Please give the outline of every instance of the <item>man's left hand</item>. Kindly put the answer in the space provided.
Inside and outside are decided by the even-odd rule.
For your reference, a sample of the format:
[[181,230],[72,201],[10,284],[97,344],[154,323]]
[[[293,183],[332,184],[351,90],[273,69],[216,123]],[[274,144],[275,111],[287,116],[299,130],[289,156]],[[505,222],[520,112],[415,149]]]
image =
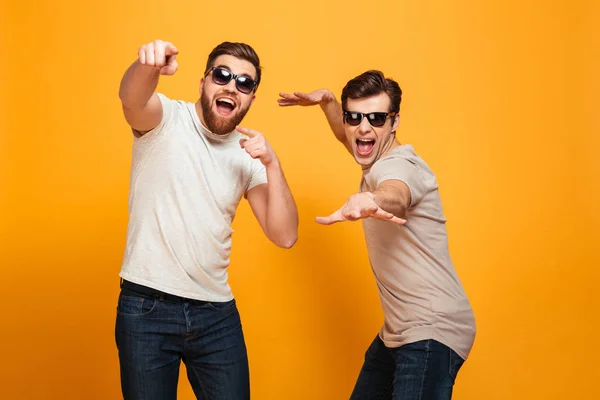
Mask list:
[[381,209],[375,201],[375,195],[370,192],[363,192],[352,195],[342,207],[329,216],[325,217],[317,217],[316,222],[320,224],[329,225],[339,222],[346,221],[355,221],[359,219],[371,218],[385,221],[389,221],[398,224],[405,224],[407,221]]
[[265,167],[277,162],[278,162],[277,156],[266,139],[263,134],[257,131],[239,126],[235,129],[241,133],[248,136],[249,140],[244,138],[240,140],[240,146],[253,158],[258,158]]

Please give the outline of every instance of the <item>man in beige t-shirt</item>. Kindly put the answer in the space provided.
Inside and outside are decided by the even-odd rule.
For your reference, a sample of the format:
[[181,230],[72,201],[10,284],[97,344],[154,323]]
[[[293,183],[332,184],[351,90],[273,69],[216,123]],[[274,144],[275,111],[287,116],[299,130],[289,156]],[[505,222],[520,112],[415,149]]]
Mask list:
[[415,152],[411,145],[401,145],[396,139],[402,91],[398,84],[378,71],[368,71],[349,81],[342,91],[342,105],[329,90],[320,90],[310,93],[281,94],[280,106],[320,104],[336,137],[353,156],[363,171],[360,193],[351,196],[343,207],[327,217],[318,217],[317,222],[324,224],[362,220],[371,267],[375,277],[385,318],[382,328],[365,355],[365,361],[350,399],[446,400],[450,398],[457,373],[469,354],[475,338],[475,322],[471,307],[449,255],[445,220],[435,175],[429,167]]
[[160,75],[173,75],[178,67],[176,57],[179,51],[172,43],[159,40],[140,46],[137,58],[123,75],[119,93],[125,118],[133,132],[133,140],[127,240],[120,276],[123,280],[118,301],[115,333],[120,365],[122,393],[126,400],[142,399],[149,400],[175,399],[181,362],[185,362],[188,379],[198,399],[248,400],[250,396],[248,359],[240,316],[228,280],[229,257],[232,244],[232,223],[241,199],[246,198],[266,236],[278,247],[291,248],[297,239],[298,217],[295,203],[284,176],[278,157],[261,133],[238,126],[250,108],[261,80],[260,60],[253,48],[247,44],[224,42],[215,47],[208,57],[204,74],[200,81],[200,97],[194,102],[171,99],[156,91]]

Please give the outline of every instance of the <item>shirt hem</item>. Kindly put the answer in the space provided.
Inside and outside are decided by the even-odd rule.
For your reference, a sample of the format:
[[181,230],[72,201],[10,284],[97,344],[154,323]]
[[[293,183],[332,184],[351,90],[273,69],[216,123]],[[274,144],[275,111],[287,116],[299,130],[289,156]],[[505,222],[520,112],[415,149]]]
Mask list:
[[213,302],[226,302],[235,298],[232,294],[224,297],[218,296],[217,297],[208,295],[200,295],[196,293],[179,290],[173,288],[158,284],[156,282],[148,281],[144,279],[134,276],[122,272],[118,275],[123,279],[133,283],[149,287],[153,289],[177,296],[178,296],[195,300]]
[[449,342],[449,341],[435,334],[430,334],[424,333],[412,335],[404,340],[394,340],[384,339],[381,330],[378,335],[380,339],[384,342],[385,346],[389,348],[395,348],[410,344],[418,341],[425,340],[435,340],[439,342],[448,347],[457,353],[462,359],[466,361],[469,355],[471,346],[466,352],[458,346]]

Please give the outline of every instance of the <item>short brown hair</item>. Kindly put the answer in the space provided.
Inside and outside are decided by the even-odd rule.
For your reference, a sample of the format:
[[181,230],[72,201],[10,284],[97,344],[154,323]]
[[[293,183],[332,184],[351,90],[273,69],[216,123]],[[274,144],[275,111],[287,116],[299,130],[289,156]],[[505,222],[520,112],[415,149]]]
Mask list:
[[347,110],[347,99],[355,99],[373,96],[384,92],[390,97],[390,108],[389,112],[394,112],[399,113],[402,94],[402,90],[397,82],[391,79],[386,78],[382,72],[375,70],[370,70],[361,74],[349,81],[343,89],[341,98],[343,110]]
[[205,75],[208,73],[213,66],[216,58],[222,55],[229,55],[249,62],[256,68],[256,76],[255,80],[257,83],[254,90],[256,91],[261,79],[261,71],[260,60],[257,54],[253,48],[245,43],[231,42],[223,42],[213,49],[209,56],[206,64]]

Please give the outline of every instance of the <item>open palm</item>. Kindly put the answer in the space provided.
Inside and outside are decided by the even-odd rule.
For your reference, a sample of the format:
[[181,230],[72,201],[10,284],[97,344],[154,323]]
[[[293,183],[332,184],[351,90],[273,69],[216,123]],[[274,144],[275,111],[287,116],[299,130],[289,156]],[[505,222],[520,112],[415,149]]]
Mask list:
[[295,92],[292,94],[284,93],[280,93],[280,99],[278,99],[278,104],[283,107],[288,106],[311,106],[323,103],[324,102],[335,99],[334,95],[329,90],[325,89],[320,89],[309,93]]

